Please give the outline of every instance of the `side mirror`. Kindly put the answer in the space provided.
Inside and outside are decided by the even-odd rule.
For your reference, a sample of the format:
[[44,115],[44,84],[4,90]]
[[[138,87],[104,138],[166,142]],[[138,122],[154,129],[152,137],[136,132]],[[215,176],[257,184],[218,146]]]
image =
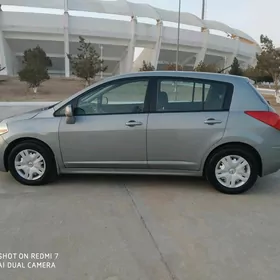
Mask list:
[[75,119],[72,108],[72,105],[67,105],[65,109],[66,123],[69,124],[73,124],[75,123]]
[[266,100],[269,105],[271,105],[270,101],[268,100]]

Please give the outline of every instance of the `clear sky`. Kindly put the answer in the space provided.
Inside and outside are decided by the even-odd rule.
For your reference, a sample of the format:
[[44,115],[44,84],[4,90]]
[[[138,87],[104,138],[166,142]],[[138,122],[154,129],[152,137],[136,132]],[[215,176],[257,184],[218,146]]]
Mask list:
[[[274,42],[276,46],[280,46],[280,0],[206,0],[206,19],[208,19],[220,21],[233,27],[241,30],[247,33],[259,42],[260,35],[263,34],[268,35]],[[130,0],[131,2],[146,3],[161,8],[169,10],[178,10],[178,0]],[[201,4],[202,0],[182,0],[182,11],[193,13],[200,17],[201,15]]]

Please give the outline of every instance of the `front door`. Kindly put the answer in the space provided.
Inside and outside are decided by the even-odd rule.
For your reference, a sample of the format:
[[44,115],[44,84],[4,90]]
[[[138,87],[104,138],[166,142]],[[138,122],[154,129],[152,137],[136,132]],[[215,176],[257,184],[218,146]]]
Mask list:
[[231,100],[232,88],[230,84],[189,79],[163,78],[158,78],[156,97],[153,102],[152,111],[149,116],[148,120],[147,137],[147,143],[148,163],[149,167],[154,169],[179,170],[185,170],[194,171],[199,170],[202,158],[209,149],[222,138],[224,133],[228,116],[228,111]]
[[148,89],[149,79],[132,79],[125,79],[103,84],[97,88],[93,88],[81,96],[74,102],[75,124],[68,124],[62,116],[59,130],[59,138],[62,156],[65,167],[70,168],[147,168],[146,147],[146,134],[148,113],[146,111],[146,96]]

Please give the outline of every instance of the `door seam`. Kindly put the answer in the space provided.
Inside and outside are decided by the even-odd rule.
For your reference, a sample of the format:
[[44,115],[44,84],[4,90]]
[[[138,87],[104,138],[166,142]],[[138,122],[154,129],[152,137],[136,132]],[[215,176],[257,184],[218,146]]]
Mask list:
[[147,169],[150,169],[148,162],[148,126],[150,113],[148,113],[146,123],[146,159]]

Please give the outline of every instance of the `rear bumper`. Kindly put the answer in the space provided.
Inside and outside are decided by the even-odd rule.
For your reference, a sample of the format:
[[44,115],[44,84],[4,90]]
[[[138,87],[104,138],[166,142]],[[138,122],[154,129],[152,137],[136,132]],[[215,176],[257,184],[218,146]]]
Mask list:
[[277,172],[280,168],[280,146],[275,146],[268,149],[266,149],[262,154],[262,174],[260,175],[264,176]]
[[8,172],[7,171],[5,167],[4,160],[4,154],[6,149],[8,145],[0,135],[0,171],[4,172]]

